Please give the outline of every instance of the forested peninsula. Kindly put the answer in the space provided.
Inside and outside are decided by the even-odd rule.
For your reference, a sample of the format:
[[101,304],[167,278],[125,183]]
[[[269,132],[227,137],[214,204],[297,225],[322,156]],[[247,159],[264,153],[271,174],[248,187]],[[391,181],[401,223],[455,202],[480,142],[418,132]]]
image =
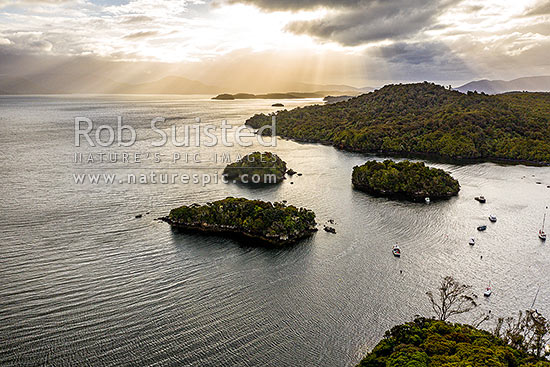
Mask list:
[[[257,114],[245,122],[254,129],[271,123],[271,115],[276,115],[276,133],[280,136],[301,141],[330,144],[340,149],[359,152],[380,153],[402,156],[416,155],[469,160],[504,160],[514,162],[550,163],[550,93],[509,93],[497,95],[470,93],[465,94],[430,83],[388,85],[376,91],[334,104],[309,106],[277,112],[269,115]],[[264,133],[272,133],[266,129]]]

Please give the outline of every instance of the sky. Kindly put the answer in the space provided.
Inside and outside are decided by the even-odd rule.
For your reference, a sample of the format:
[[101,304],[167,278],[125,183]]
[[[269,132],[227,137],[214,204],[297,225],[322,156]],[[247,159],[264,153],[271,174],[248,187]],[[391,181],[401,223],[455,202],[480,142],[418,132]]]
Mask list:
[[179,75],[209,84],[254,90],[285,87],[284,83],[345,84],[357,87],[378,86],[392,82],[429,81],[455,85],[475,79],[511,79],[524,76],[550,75],[550,0],[488,0],[482,1],[416,0],[146,0],[0,0],[0,75],[22,75],[64,69],[101,73],[120,81],[136,80],[145,81],[168,75]]

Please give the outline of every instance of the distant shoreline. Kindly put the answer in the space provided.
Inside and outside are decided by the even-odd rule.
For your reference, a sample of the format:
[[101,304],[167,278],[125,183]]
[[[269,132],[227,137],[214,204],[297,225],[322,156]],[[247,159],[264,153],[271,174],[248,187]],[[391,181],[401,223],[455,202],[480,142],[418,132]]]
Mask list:
[[[342,146],[329,141],[318,140],[314,139],[303,139],[277,134],[278,137],[285,140],[306,144],[318,144],[326,146],[330,146],[338,150],[346,152],[371,155],[382,158],[396,158],[405,159],[409,158],[414,159],[424,159],[436,163],[440,163],[456,165],[466,165],[486,163],[492,163],[504,165],[523,165],[535,167],[549,167],[550,163],[524,160],[518,160],[502,158],[494,158],[496,157],[486,158],[481,157],[475,158],[452,158],[434,154],[419,152],[398,152],[382,150],[366,150],[354,149],[347,146]],[[254,128],[248,124],[247,126]]]
[[295,99],[318,98],[324,98],[332,93],[333,94],[336,92],[332,91],[319,91],[317,92],[298,92],[278,93],[256,94],[247,93],[227,94],[229,93],[220,94],[212,98],[214,100],[230,100],[253,99]]

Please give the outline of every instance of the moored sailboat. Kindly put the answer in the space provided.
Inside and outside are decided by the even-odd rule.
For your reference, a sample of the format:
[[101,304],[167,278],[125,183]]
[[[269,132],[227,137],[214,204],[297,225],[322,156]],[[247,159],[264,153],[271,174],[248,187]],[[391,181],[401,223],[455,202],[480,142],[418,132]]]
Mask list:
[[543,217],[543,221],[541,229],[539,229],[538,235],[541,240],[544,241],[546,240],[547,236],[544,230],[545,226],[546,211],[546,209]]

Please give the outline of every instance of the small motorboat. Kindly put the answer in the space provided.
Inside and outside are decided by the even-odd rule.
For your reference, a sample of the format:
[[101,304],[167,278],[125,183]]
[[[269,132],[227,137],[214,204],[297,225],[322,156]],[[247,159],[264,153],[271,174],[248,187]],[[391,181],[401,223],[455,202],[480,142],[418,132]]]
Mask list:
[[475,246],[475,238],[471,238],[469,241],[469,245],[473,246],[474,244]]
[[485,297],[487,297],[491,296],[492,292],[492,290],[490,286],[488,286],[485,291],[484,294]]
[[426,197],[425,200],[426,204],[430,204],[430,202],[431,202],[429,197]]
[[396,257],[400,257],[401,253],[401,251],[398,245],[397,244],[393,246],[392,251],[393,255]]
[[492,215],[489,215],[489,218],[490,222],[494,222],[493,223],[497,222],[497,220],[496,216]]
[[475,200],[481,203],[486,203],[486,200],[484,196],[477,196],[479,197],[475,197]]
[[483,226],[478,226],[477,229],[479,231],[484,231],[488,228],[487,227],[486,225],[481,225]]

